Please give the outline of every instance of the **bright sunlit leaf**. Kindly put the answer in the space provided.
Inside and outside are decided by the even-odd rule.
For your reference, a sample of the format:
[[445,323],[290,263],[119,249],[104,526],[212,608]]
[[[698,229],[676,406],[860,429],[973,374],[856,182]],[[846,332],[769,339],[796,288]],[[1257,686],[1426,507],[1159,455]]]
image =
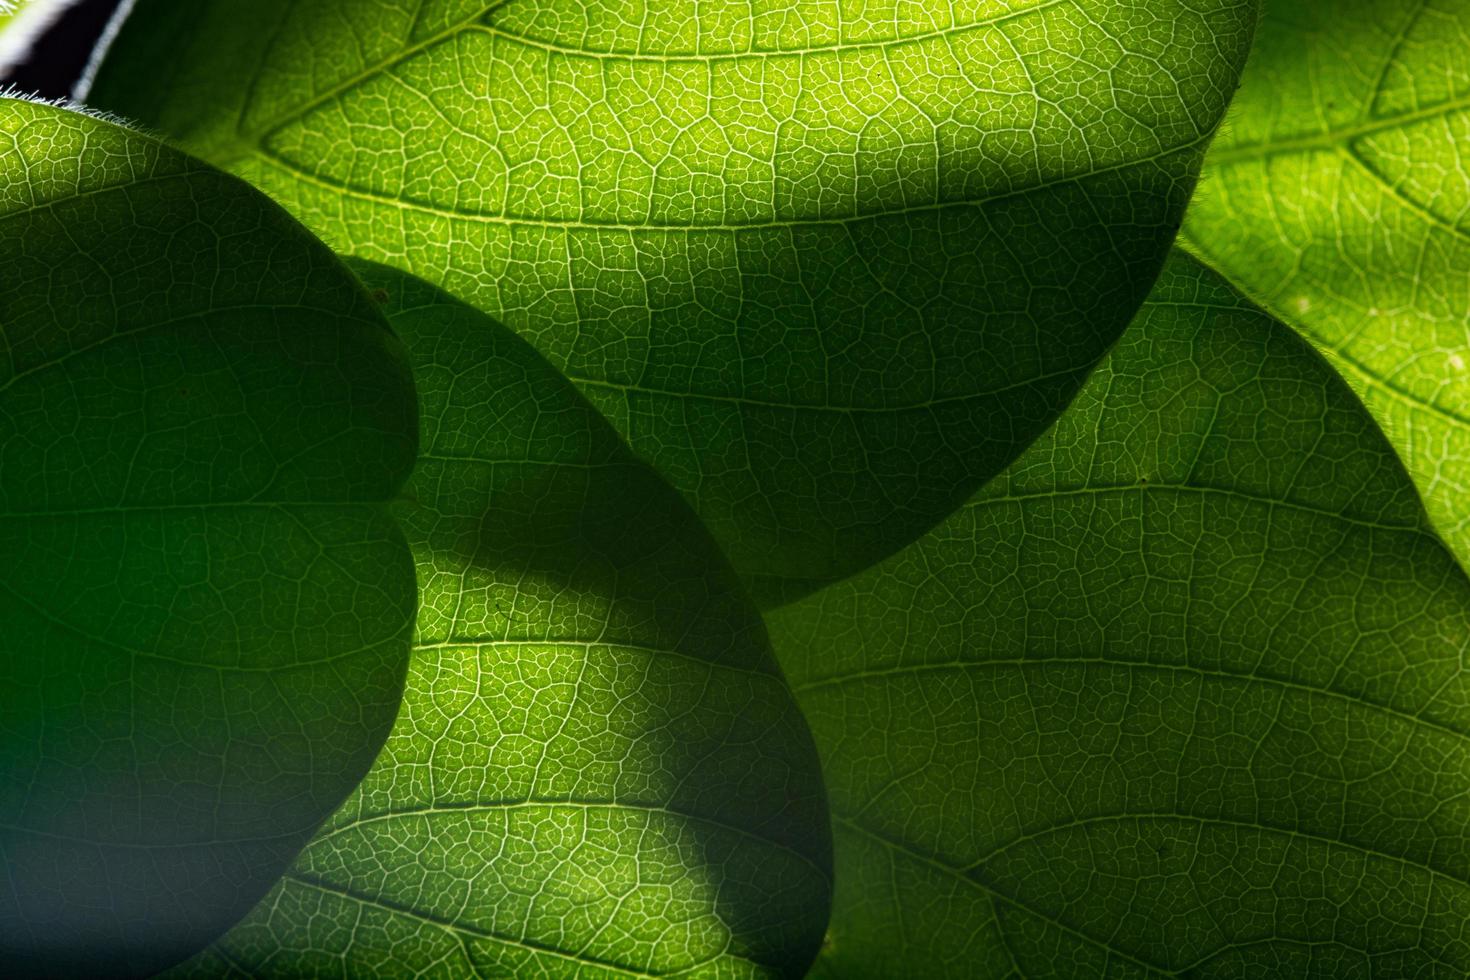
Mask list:
[[1270,4],[1229,128],[1210,156],[1208,187],[1192,209],[1187,226],[1188,246],[1318,347],[1361,395],[1408,466],[1435,524],[1465,566],[1470,569],[1470,4],[1460,0],[1309,0]]
[[1205,148],[1235,87],[1256,18],[1252,0],[983,0],[963,3],[512,0],[508,3],[330,0],[238,3],[141,0],[102,68],[91,100],[182,139],[187,147],[263,186],[339,250],[404,268],[441,285],[516,329],[584,390],[642,457],[686,496],[761,600],[771,604],[859,570],[921,535],[1015,457],[1056,416],[1141,303],[1178,226]]

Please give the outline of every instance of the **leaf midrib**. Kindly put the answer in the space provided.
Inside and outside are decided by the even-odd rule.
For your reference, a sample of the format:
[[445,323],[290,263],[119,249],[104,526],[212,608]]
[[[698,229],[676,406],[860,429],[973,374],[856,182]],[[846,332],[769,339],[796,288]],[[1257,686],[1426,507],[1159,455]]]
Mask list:
[[962,405],[991,399],[1014,391],[1025,390],[1050,381],[1075,377],[1087,373],[1088,367],[1070,367],[1057,371],[1045,372],[1001,386],[959,395],[936,397],[923,401],[881,406],[847,405],[833,404],[829,401],[805,403],[738,395],[723,395],[697,391],[632,384],[625,384],[573,374],[565,375],[569,380],[581,386],[606,389],[619,392],[625,395],[648,395],[792,412],[834,413],[856,416],[930,412],[951,405]]
[[[918,850],[907,842],[895,840],[861,824],[833,810],[832,819],[834,826],[847,829],[903,857],[931,867],[985,894],[994,902],[1004,902],[1040,919],[1058,929],[1152,973],[1178,977],[1177,972],[1164,969],[1132,955],[1055,918],[1032,909],[1020,901],[980,881],[942,860]],[[1004,926],[998,921],[995,928],[1004,933]]]
[[1319,150],[1332,150],[1384,131],[1407,126],[1464,109],[1470,109],[1470,93],[1407,112],[1376,117],[1346,126],[1326,129],[1309,135],[1283,138],[1268,138],[1252,142],[1218,147],[1211,152],[1207,166],[1227,165],[1245,160],[1256,160],[1266,157]]
[[[642,980],[661,980],[675,974],[656,974],[640,972],[621,964],[563,951],[528,938],[505,935],[445,919],[401,903],[380,897],[367,895],[350,888],[323,881],[293,869],[283,875],[283,880],[362,905],[378,908],[390,914],[404,916],[441,929],[453,934],[520,948],[534,954],[547,955]],[[477,969],[475,976],[482,976]]]
[[1341,701],[1353,707],[1392,717],[1409,724],[1433,731],[1461,741],[1470,742],[1470,732],[1455,729],[1444,723],[1411,714],[1395,707],[1366,700],[1348,693],[1275,676],[1205,668],[1189,664],[1172,664],[1112,658],[1101,655],[1090,657],[1040,655],[1028,658],[1024,657],[900,665],[833,675],[793,684],[792,689],[798,696],[816,690],[916,674],[994,670],[1043,670],[1054,666],[1103,668],[1125,671],[1192,675],[1206,681],[1230,681],[1274,687],[1308,696]]
[[[330,87],[320,94],[247,131],[242,118],[250,113],[249,104],[245,108],[237,134],[251,149],[258,149],[278,132],[367,81],[390,71],[405,62],[455,38],[466,31],[482,32],[553,51],[590,57],[607,57],[668,63],[672,61],[759,58],[786,55],[799,56],[830,51],[838,52],[873,47],[890,47],[980,29],[1034,14],[1073,0],[1038,0],[1028,7],[965,24],[936,29],[909,37],[869,42],[849,42],[803,49],[733,52],[726,55],[644,55],[574,49],[541,42],[485,24],[484,20],[497,10],[509,4],[512,0],[500,0],[486,5],[469,17],[464,18],[425,38],[415,41]],[[417,17],[410,33],[417,25]]]
[[717,669],[756,678],[774,685],[779,689],[785,686],[784,677],[777,671],[774,661],[767,660],[767,670],[745,666],[741,663],[710,659],[679,650],[612,638],[602,638],[595,640],[526,638],[522,639],[470,640],[458,640],[451,638],[424,643],[415,642],[413,646],[414,653],[473,649],[477,651],[487,649],[530,647],[565,647],[588,652],[595,648],[636,652],[651,657],[671,657],[708,669]]
[[60,205],[112,193],[127,191],[142,186],[179,180],[190,181],[210,176],[207,170],[190,170],[170,171],[138,177],[131,177],[119,183],[110,183],[100,186],[69,190],[64,193],[22,205],[10,207],[0,213],[0,224],[40,211],[51,210]]
[[1393,853],[1343,837],[1262,822],[1217,816],[1202,816],[1177,810],[1167,810],[1127,812],[1129,811],[1091,814],[1048,825],[1019,835],[998,845],[969,865],[954,869],[963,874],[980,870],[985,864],[1006,853],[1009,849],[1071,830],[1098,824],[1127,822],[1131,820],[1148,821],[1175,821],[1203,826],[1220,826],[1280,835],[1343,847],[1359,852],[1364,856],[1415,868],[1434,878],[1443,879],[1460,888],[1470,889],[1470,880],[1410,857]]
[[1140,482],[1127,484],[1109,485],[1093,484],[1049,490],[980,497],[967,502],[961,510],[975,510],[994,505],[1021,503],[1037,500],[1076,497],[1118,495],[1130,493],[1215,495],[1245,501],[1271,509],[1282,508],[1372,530],[1425,536],[1429,529],[1422,521],[1414,523],[1386,523],[1300,502],[1268,496],[1232,487],[1217,487],[1199,484]]
[[[1256,156],[1220,161],[1222,167],[1238,166],[1248,162],[1267,164],[1279,157],[1316,153],[1340,158],[1350,166],[1358,170],[1382,191],[1424,221],[1457,239],[1470,240],[1470,225],[1462,228],[1452,220],[1436,213],[1429,207],[1414,199],[1375,165],[1360,148],[1351,141],[1329,143],[1322,146],[1306,149],[1268,147]],[[1269,170],[1265,179],[1270,180]]]
[[[958,867],[939,857],[926,853],[907,841],[893,838],[834,810],[832,817],[834,824],[862,836],[903,857],[931,867],[982,892],[993,900],[1010,905],[1092,945],[1155,973],[1178,978],[1233,945],[1212,951],[1194,962],[1175,968],[1154,964],[1128,953],[1030,906],[1024,902],[973,876],[980,864],[967,868]],[[1105,814],[1046,829],[1030,836],[1040,836],[1075,824],[1080,825],[1107,820],[1172,820],[1204,827],[1215,825],[1248,829],[1264,834],[1311,840],[1332,847],[1340,847],[1392,863],[1416,868],[1431,876],[1466,888],[1470,883],[1415,860],[1379,851],[1351,841],[1292,828],[1283,828],[1230,819],[1171,813]]]
[[[1222,488],[1197,485],[1140,482],[1116,485],[1090,485],[1057,490],[975,497],[961,505],[956,512],[961,512],[980,509],[988,505],[1022,504],[1030,500],[1059,499],[1071,496],[1105,496],[1110,494],[1176,492],[1183,493],[1214,494],[1246,500],[1269,508],[1282,507],[1372,530],[1420,535],[1433,534],[1432,527],[1422,509],[1420,522],[1415,524],[1387,524],[1339,512],[1250,493],[1234,488]],[[1249,307],[1219,308],[1226,312],[1258,312]],[[850,581],[861,575],[860,571],[839,581]],[[1166,304],[1171,305],[1202,305],[1214,308],[1214,304]]]
[[364,826],[377,823],[390,823],[396,820],[479,813],[502,813],[525,809],[623,810],[646,814],[660,814],[677,819],[697,823],[793,856],[808,867],[819,879],[830,884],[833,876],[823,869],[808,855],[789,844],[713,817],[680,810],[661,804],[629,800],[583,799],[572,797],[532,797],[522,799],[480,800],[458,803],[441,802],[373,812],[365,816],[355,816],[348,821],[317,834],[307,851],[332,838],[357,831]]
[[763,230],[837,226],[842,227],[917,214],[928,214],[966,208],[975,209],[1050,189],[1157,164],[1168,157],[1187,154],[1209,144],[1217,129],[1209,129],[1182,143],[1165,147],[1154,153],[1075,172],[1046,175],[1036,180],[980,197],[937,201],[925,204],[860,212],[836,217],[807,217],[734,223],[652,222],[629,223],[550,218],[545,216],[477,212],[442,206],[408,197],[381,193],[306,171],[263,146],[250,146],[246,153],[263,165],[275,168],[287,177],[335,195],[443,219],[509,227],[525,226],[573,231],[638,233],[717,233],[734,234]]
[[663,64],[680,63],[710,64],[726,61],[771,59],[789,57],[798,59],[821,54],[842,55],[866,50],[898,48],[994,27],[1012,20],[1020,19],[1075,0],[1039,0],[1031,6],[966,23],[931,29],[910,35],[879,40],[837,42],[799,47],[764,49],[754,47],[738,51],[704,53],[683,51],[658,54],[628,51],[579,48],[533,38],[484,23],[483,16],[461,26],[460,31],[484,34],[551,54],[595,60],[609,60]]

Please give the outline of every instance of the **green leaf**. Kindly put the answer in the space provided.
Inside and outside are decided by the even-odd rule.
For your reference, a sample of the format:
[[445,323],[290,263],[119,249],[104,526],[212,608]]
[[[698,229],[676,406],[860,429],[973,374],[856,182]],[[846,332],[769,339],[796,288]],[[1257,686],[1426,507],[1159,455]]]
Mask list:
[[939,529],[878,567],[769,616],[773,638],[822,751],[836,827],[838,893],[823,967],[833,977],[1466,977],[1470,960],[1470,582],[1431,532],[1403,467],[1352,393],[1306,344],[1188,257],[1174,257],[1140,316],[1052,432]]
[[1470,568],[1470,271],[1470,5],[1460,0],[1311,0],[1272,4],[1244,80],[1230,130],[1215,146],[1208,164],[1209,179],[1186,224],[1189,246],[1255,300],[1310,339],[1358,391],[1401,455],[1424,498],[1430,517],[1465,567]]
[[385,504],[409,473],[416,450],[416,407],[406,356],[371,301],[331,253],[258,192],[143,135],[60,108],[0,98],[0,549],[0,915],[0,960],[7,975],[118,976],[150,973],[205,946],[255,903],[367,770],[397,711],[409,650],[416,589],[411,555]]
[[514,327],[578,384],[638,452],[686,496],[761,599],[777,602],[865,567],[924,533],[1045,430],[1141,303],[1174,236],[1204,150],[1236,82],[1256,19],[1253,0],[1015,0],[959,4],[831,0],[790,3],[582,0],[194,3],[142,0],[103,66],[91,101],[183,138],[188,147],[257,181],[339,249],[411,270]]
[[400,513],[417,556],[423,598],[404,709],[373,771],[258,910],[194,967],[204,977],[236,969],[252,976],[608,977],[662,975],[799,978],[817,951],[830,905],[830,837],[815,748],[771,653],[764,626],[707,534],[672,490],[632,456],[599,414],[526,343],[483,315],[400,272],[364,265],[356,267],[381,296],[414,361],[424,421],[423,453]]

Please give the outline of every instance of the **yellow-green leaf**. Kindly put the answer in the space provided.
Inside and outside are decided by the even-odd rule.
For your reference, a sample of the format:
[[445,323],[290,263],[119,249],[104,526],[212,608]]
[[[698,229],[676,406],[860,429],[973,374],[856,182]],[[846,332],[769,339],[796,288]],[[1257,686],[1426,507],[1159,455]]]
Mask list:
[[1056,416],[1141,303],[1173,238],[1205,147],[1234,89],[1256,19],[1253,0],[971,0],[963,3],[568,0],[318,0],[239,3],[141,0],[103,66],[91,101],[180,137],[188,147],[257,181],[339,249],[411,270],[514,327],[585,391],[635,449],[688,498],[750,585],[770,603],[858,570],[921,535],[1015,457]]
[[1228,128],[1209,158],[1207,182],[1186,223],[1188,244],[1248,295],[1309,338],[1358,391],[1404,460],[1436,526],[1464,564],[1470,568],[1470,3],[1458,0],[1306,0],[1270,4]]
[[425,284],[390,269],[357,266],[386,302],[391,321],[410,348],[422,402],[424,452],[399,513],[417,557],[423,598],[403,712],[372,772],[256,912],[183,975],[399,977],[800,977],[817,952],[830,902],[830,842],[825,799],[812,740],[773,658],[763,623],[709,537],[675,492],[630,453],[596,411],[530,347],[505,328]]

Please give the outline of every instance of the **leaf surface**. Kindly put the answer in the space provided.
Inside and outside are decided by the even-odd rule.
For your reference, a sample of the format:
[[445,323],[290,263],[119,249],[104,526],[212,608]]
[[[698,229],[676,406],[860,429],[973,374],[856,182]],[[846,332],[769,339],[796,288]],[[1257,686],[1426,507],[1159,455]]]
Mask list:
[[423,601],[403,712],[372,772],[261,906],[192,969],[207,977],[236,970],[250,976],[634,977],[641,976],[800,977],[818,950],[830,902],[830,835],[814,745],[771,653],[763,623],[707,534],[674,491],[631,455],[602,417],[524,341],[478,312],[399,272],[364,265],[356,267],[387,302],[393,326],[409,345],[421,397],[425,443],[407,500],[397,508],[418,560]]
[[395,717],[406,667],[415,599],[412,557],[385,504],[409,473],[417,446],[416,406],[406,356],[372,302],[335,257],[276,206],[242,182],[120,126],[49,106],[0,98],[0,549],[0,865],[0,959],[7,975],[87,976],[148,974],[205,946],[255,904],[367,769]]
[[194,3],[142,0],[104,65],[90,100],[183,138],[188,147],[257,181],[341,250],[399,266],[441,285],[516,329],[580,385],[628,441],[689,500],[762,600],[775,603],[862,568],[922,534],[1015,457],[1059,412],[1141,303],[1173,238],[1203,152],[1234,87],[1256,17],[1251,0],[982,0],[960,3],[509,0],[499,3],[432,0]]
[[1321,349],[1363,398],[1408,466],[1436,526],[1463,564],[1470,568],[1470,5],[1460,0],[1315,1],[1272,5],[1261,29],[1228,130],[1211,152],[1207,189],[1192,209],[1185,229],[1190,248]]
[[1463,978],[1470,960],[1470,581],[1431,532],[1403,467],[1353,394],[1305,343],[1192,259],[1176,253],[1143,311],[1053,430],[936,531],[869,572],[770,615],[772,637],[822,751],[836,829],[838,895],[820,974],[834,977]]

